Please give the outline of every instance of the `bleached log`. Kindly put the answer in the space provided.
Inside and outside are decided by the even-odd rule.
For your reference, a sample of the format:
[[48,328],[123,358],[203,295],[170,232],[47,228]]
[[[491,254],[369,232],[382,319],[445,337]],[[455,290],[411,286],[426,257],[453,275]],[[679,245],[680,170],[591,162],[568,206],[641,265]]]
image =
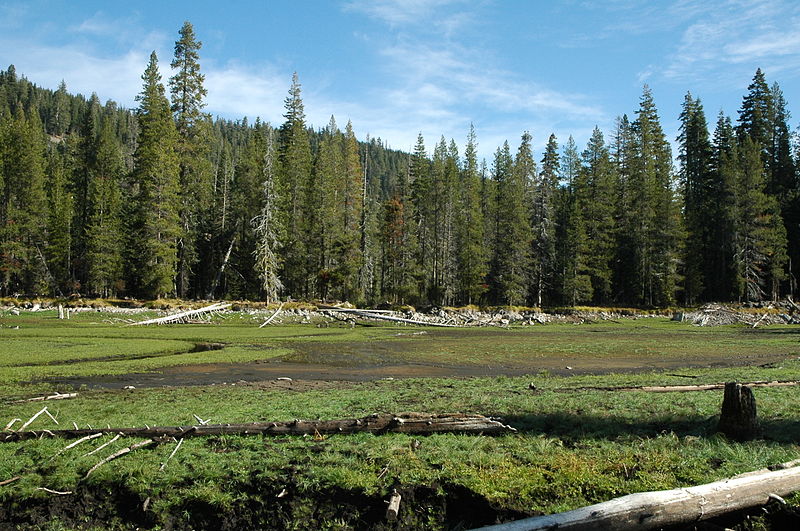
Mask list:
[[22,419],[18,418],[14,418],[4,427],[3,431],[7,431],[8,430],[17,422],[22,422]]
[[[181,426],[81,429],[77,430],[55,430],[51,432],[54,436],[67,438],[84,436],[97,433],[119,433],[126,436],[157,437],[173,437],[177,438],[225,434],[232,435],[289,435],[344,434],[364,432],[380,434],[389,432],[418,434],[451,433],[494,434],[509,433],[517,430],[496,420],[480,415],[451,414],[402,413],[397,415],[386,414],[382,415],[375,414],[363,418],[332,420],[299,420],[276,422],[259,422],[240,424],[220,424]],[[32,439],[41,436],[41,431],[11,432],[4,436],[0,435],[0,442],[9,442]]]
[[228,308],[232,305],[228,303],[217,303],[198,309],[186,311],[158,318],[131,323],[127,326],[130,326],[156,324],[166,324],[176,322],[210,312],[217,311]]
[[285,304],[285,302],[281,302],[278,309],[267,319],[259,326],[259,329],[262,328],[267,325],[274,320],[277,315],[281,312]]
[[642,530],[662,528],[695,522],[732,512],[766,504],[772,495],[783,496],[800,490],[800,467],[792,467],[787,469],[759,471],[707,484],[692,487],[632,494],[601,503],[566,512],[551,515],[534,517],[482,528],[486,531],[523,531],[552,530],[567,531],[605,529],[624,530],[631,529]]
[[22,476],[16,476],[6,480],[0,481],[0,486],[4,486],[15,482],[22,478],[20,477]]
[[[707,391],[724,389],[726,384],[722,383],[717,383],[713,384],[685,385],[643,386],[615,386],[609,387],[587,386],[571,388],[564,388],[554,389],[555,392],[593,391],[632,392],[636,391],[657,393],[662,392],[684,392]],[[759,381],[742,384],[752,388],[761,387],[791,387],[800,385],[800,381]]]
[[[429,322],[411,319],[402,318],[374,313],[367,311],[348,309],[343,312],[353,315],[357,315],[366,318],[411,324],[436,327],[464,327],[460,325]],[[330,312],[342,312],[343,309],[332,307],[321,307],[320,310]]]

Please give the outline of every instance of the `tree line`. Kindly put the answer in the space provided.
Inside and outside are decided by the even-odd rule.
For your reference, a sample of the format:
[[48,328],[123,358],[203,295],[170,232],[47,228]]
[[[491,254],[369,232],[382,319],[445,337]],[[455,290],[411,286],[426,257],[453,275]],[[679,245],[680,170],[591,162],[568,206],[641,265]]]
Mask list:
[[508,142],[497,148],[490,163],[479,161],[474,127],[470,129],[462,155],[456,142],[441,137],[429,155],[421,133],[411,154],[393,150],[379,139],[358,140],[349,121],[342,130],[333,117],[321,131],[307,125],[300,84],[295,73],[286,99],[283,124],[215,119],[203,111],[206,92],[199,59],[200,42],[187,21],[179,32],[170,66],[173,75],[164,84],[155,52],[149,57],[135,111],[69,93],[63,82],[55,91],[36,86],[10,68],[0,74],[0,295],[217,298],[347,300],[358,303],[561,305],[592,304],[666,305],[707,301],[757,301],[795,294],[800,251],[799,154],[789,129],[786,103],[778,84],[768,85],[762,70],[756,71],[735,121],[721,112],[711,132],[700,99],[687,93],[682,107],[677,169],[649,87],[645,87],[634,116],[619,116],[608,138],[596,127],[583,151],[571,137],[562,144],[551,134],[541,158],[534,155],[531,135],[525,131],[514,151]]

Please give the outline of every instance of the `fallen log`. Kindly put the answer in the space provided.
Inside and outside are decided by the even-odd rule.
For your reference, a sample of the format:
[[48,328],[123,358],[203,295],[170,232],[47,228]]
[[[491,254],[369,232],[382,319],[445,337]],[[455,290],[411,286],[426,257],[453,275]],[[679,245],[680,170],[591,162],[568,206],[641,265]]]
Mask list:
[[773,496],[784,496],[800,489],[800,467],[793,467],[774,471],[767,469],[699,486],[661,491],[655,491],[632,494],[571,511],[550,515],[534,517],[482,528],[487,531],[583,530],[606,529],[624,530],[628,529],[645,530],[680,525],[707,519],[724,514],[766,504]]
[[[214,435],[285,435],[344,434],[364,432],[379,434],[388,432],[417,434],[450,433],[497,434],[515,432],[515,429],[496,420],[480,415],[451,414],[402,413],[397,415],[386,414],[380,415],[376,414],[361,418],[332,420],[299,420],[275,422],[258,422],[239,424],[217,424],[184,426],[78,429],[52,430],[48,433],[55,437],[78,438],[99,433],[113,433],[125,436],[155,437],[173,437],[177,438]],[[32,430],[14,432],[4,435],[0,434],[0,442],[12,442],[37,438],[44,432]]]
[[217,303],[198,309],[181,312],[163,317],[130,323],[128,326],[146,325],[153,324],[167,324],[182,321],[205,313],[222,310],[232,306],[228,303]]
[[[587,386],[571,388],[565,388],[553,389],[553,391],[558,392],[593,391],[606,391],[615,392],[619,391],[628,392],[638,391],[645,392],[688,392],[718,390],[725,388],[726,383],[716,383],[714,384],[684,385],[642,386],[612,386],[608,387],[594,386]],[[800,381],[794,380],[792,381],[759,381],[742,384],[751,387],[790,387],[800,385]]]
[[423,326],[442,327],[463,327],[462,325],[439,323],[429,322],[411,319],[397,317],[370,312],[370,311],[351,309],[344,309],[327,306],[320,306],[320,311],[327,312],[339,312],[371,319],[384,320],[394,322],[398,322]]

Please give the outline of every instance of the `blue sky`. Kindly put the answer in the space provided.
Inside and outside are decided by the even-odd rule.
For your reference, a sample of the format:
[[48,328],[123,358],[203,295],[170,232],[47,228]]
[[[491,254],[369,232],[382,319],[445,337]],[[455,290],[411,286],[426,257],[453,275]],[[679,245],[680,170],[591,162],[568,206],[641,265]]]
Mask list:
[[764,69],[768,82],[779,81],[792,112],[800,102],[800,2],[789,0],[558,1],[484,0],[176,1],[110,2],[106,1],[0,0],[0,66],[15,64],[17,71],[42,86],[55,88],[63,78],[71,92],[91,93],[133,108],[150,51],[157,50],[165,82],[178,29],[189,19],[202,43],[201,64],[206,77],[208,112],[233,119],[258,116],[275,124],[282,122],[283,104],[293,71],[297,71],[302,84],[308,122],[322,128],[333,113],[341,126],[351,119],[359,138],[379,136],[396,149],[410,149],[421,131],[430,150],[441,134],[463,145],[470,122],[475,124],[481,155],[488,158],[506,138],[515,149],[523,131],[529,130],[539,151],[553,131],[562,145],[571,133],[582,150],[595,124],[609,135],[616,116],[636,111],[643,84],[650,84],[666,131],[674,142],[680,105],[687,90],[700,97],[712,125],[720,108],[735,118],[743,95],[757,67]]

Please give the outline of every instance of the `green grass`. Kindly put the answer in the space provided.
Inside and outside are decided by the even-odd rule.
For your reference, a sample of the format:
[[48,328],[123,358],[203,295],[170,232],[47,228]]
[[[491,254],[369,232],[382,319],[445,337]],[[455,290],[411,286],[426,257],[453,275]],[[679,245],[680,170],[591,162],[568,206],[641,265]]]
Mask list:
[[[278,356],[324,361],[328,355],[365,357],[370,348],[391,359],[429,363],[496,364],[514,365],[536,356],[604,360],[637,353],[647,360],[734,359],[742,366],[726,368],[710,367],[588,376],[559,376],[543,371],[526,376],[460,379],[413,379],[340,383],[304,391],[249,384],[131,390],[82,390],[77,398],[46,404],[62,426],[191,425],[195,414],[214,423],[348,417],[405,411],[462,412],[502,417],[519,432],[497,437],[442,435],[419,437],[420,447],[414,450],[413,437],[401,434],[279,438],[226,436],[188,439],[162,472],[158,470],[176,443],[167,442],[108,463],[86,480],[85,472],[105,456],[134,442],[123,438],[96,455],[83,456],[110,436],[59,453],[69,442],[51,439],[0,444],[0,481],[19,475],[21,480],[0,489],[0,506],[47,507],[53,497],[37,487],[74,491],[78,499],[101,505],[121,493],[134,506],[151,497],[150,526],[211,527],[218,517],[259,514],[287,528],[370,528],[367,507],[380,507],[394,487],[406,492],[428,488],[404,512],[405,524],[419,529],[458,525],[432,499],[439,495],[455,505],[454,493],[465,492],[494,510],[516,515],[566,510],[633,492],[699,484],[800,457],[800,387],[754,389],[764,433],[756,440],[738,444],[714,433],[722,392],[659,393],[598,391],[585,387],[800,379],[798,328],[780,327],[753,330],[742,327],[701,328],[655,319],[584,325],[548,325],[524,329],[428,330],[426,335],[396,335],[417,329],[386,326],[358,328],[285,325],[258,329],[259,318],[234,313],[207,325],[128,327],[104,321],[104,314],[79,314],[68,323],[43,314],[25,314],[2,317],[0,332],[0,423],[16,418],[28,419],[42,407],[41,402],[13,403],[14,398],[57,388],[42,378],[149,371],[180,364],[247,362]],[[225,342],[223,351],[187,352],[199,342]],[[130,527],[113,512],[105,527]],[[52,421],[41,415],[31,427],[54,429]],[[56,529],[77,527],[75,519],[66,518]],[[775,365],[759,366],[765,356],[782,360]]]

